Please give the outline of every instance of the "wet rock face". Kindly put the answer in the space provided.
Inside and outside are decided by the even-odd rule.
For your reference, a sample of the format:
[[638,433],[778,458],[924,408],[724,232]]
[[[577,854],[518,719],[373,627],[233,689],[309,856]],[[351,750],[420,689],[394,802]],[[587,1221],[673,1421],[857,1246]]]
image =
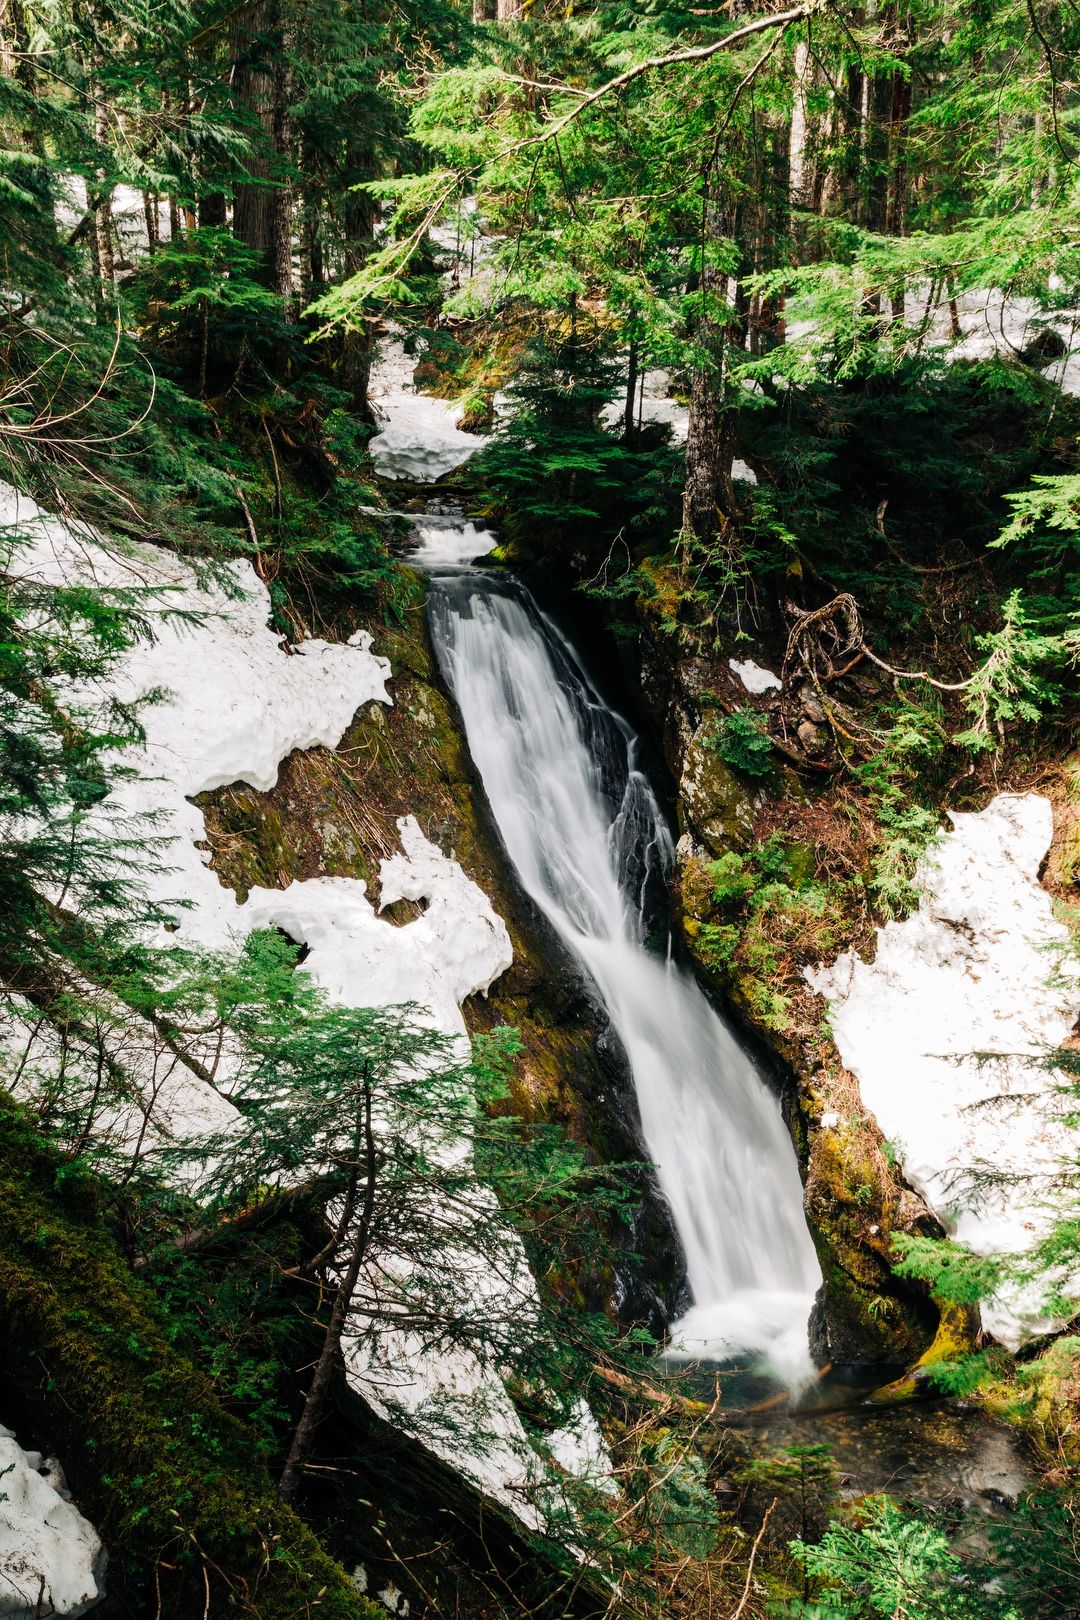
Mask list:
[[608,1298],[602,1301],[624,1323],[641,1325],[660,1340],[668,1327],[690,1304],[686,1263],[673,1218],[654,1175],[647,1167],[648,1153],[643,1141],[632,1075],[622,1046],[609,1025],[600,1032],[596,1045],[600,1083],[591,1099],[595,1116],[608,1120],[606,1132],[608,1156],[643,1165],[635,1174],[641,1196],[631,1224],[615,1237],[629,1258],[615,1261]]
[[[816,1022],[793,1015],[786,1027],[770,1027],[760,1014],[760,1003],[733,964],[722,970],[709,965],[697,947],[705,925],[716,921],[711,864],[728,851],[744,852],[755,844],[755,823],[777,793],[803,798],[806,789],[795,773],[780,765],[765,792],[728,766],[713,745],[719,715],[709,698],[724,681],[728,664],[681,652],[672,637],[642,636],[641,691],[678,790],[679,840],[675,856],[684,933],[699,972],[778,1057],[786,1075],[785,1111],[802,1166],[806,1213],[824,1277],[810,1320],[811,1350],[818,1365],[912,1365],[933,1341],[939,1315],[918,1289],[893,1276],[892,1232],[938,1230],[923,1201],[904,1189],[884,1156],[881,1133],[863,1107],[854,1081],[845,1074],[829,1041],[823,1048]],[[795,841],[788,851],[790,883],[812,879],[816,864],[813,846]],[[821,708],[809,690],[800,709],[810,736]]]
[[892,1235],[897,1232],[927,1232],[934,1229],[927,1209],[913,1193],[895,1190],[880,1164],[878,1141],[870,1122],[826,1112],[811,1125],[805,1177],[807,1215],[825,1276],[810,1321],[811,1350],[818,1365],[912,1364],[932,1342],[938,1313],[930,1301],[893,1277]]

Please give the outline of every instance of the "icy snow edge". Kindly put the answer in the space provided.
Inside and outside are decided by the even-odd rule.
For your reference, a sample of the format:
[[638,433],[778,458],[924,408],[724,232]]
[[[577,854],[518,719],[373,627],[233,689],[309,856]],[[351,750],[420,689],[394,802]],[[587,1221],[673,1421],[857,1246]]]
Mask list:
[[[807,970],[806,979],[828,1002],[831,1027],[841,1058],[859,1081],[863,1101],[896,1149],[907,1176],[952,1235],[980,1254],[1021,1253],[1032,1247],[1054,1219],[1050,1182],[1080,1141],[1052,1110],[1055,1079],[1038,1061],[1067,1038],[1080,1010],[1080,964],[1037,876],[1053,836],[1052,805],[1043,796],[1002,794],[980,813],[950,813],[953,830],[939,839],[921,862],[916,879],[922,898],[915,914],[879,929],[873,963],[846,952],[832,965]],[[1038,1299],[1005,1288],[983,1308],[984,1326],[1011,1349],[1042,1328]],[[1014,1179],[976,1194],[969,1182],[975,1170]]]
[[58,1461],[22,1449],[9,1429],[0,1426],[0,1615],[75,1616],[85,1614],[101,1600],[100,1579],[105,1559],[97,1532],[72,1503]]

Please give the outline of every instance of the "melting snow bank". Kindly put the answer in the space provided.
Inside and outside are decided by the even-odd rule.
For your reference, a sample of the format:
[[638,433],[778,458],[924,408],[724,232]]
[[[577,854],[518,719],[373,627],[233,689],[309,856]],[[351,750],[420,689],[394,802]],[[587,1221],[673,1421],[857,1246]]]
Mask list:
[[10,1430],[0,1426],[0,1616],[78,1616],[90,1611],[103,1597],[100,1584],[105,1558],[97,1532],[72,1503],[56,1458],[43,1459],[40,1453],[23,1451]]
[[483,447],[484,437],[462,431],[457,425],[465,409],[462,402],[451,402],[416,393],[413,387],[413,361],[406,355],[400,339],[394,336],[386,343],[372,371],[370,397],[378,416],[387,423],[369,442],[368,448],[377,474],[386,479],[433,483],[465,463]]
[[729,657],[729,666],[747,691],[755,695],[761,695],[772,689],[782,690],[782,681],[771,671],[749,659],[741,661]]
[[[402,898],[427,901],[423,915],[400,927],[380,918],[361,881],[327,877],[292,883],[282,891],[254,888],[242,905],[209,867],[203,815],[192,796],[239,780],[263,791],[273,787],[281,761],[295,749],[338,744],[361,704],[388,702],[389,663],[374,654],[364,632],[342,645],[312,639],[292,648],[268,628],[270,596],[248,561],[233,561],[218,582],[201,581],[183,559],[148,544],[116,545],[83,526],[47,515],[9,486],[0,484],[0,556],[13,549],[10,571],[46,583],[147,589],[154,634],[121,654],[102,687],[66,686],[60,695],[66,707],[86,714],[116,699],[135,709],[152,692],[164,695],[139,709],[146,740],[122,753],[124,767],[100,809],[100,831],[138,827],[148,815],[162,847],[146,859],[141,876],[147,899],[173,912],[172,932],[157,931],[162,946],[173,939],[216,950],[236,949],[251,930],[277,926],[311,951],[303,966],[335,1001],[352,1007],[420,1003],[434,1028],[465,1041],[461,1001],[488,988],[513,962],[508,932],[481,890],[423,834],[413,817],[398,822],[402,852],[381,863],[381,906]],[[382,1350],[377,1369],[388,1394],[386,1409],[411,1414],[424,1441],[485,1492],[539,1530],[559,1491],[496,1372],[465,1352],[443,1352],[401,1335],[396,1362]],[[167,1137],[227,1128],[237,1117],[233,1104],[147,1029],[131,1032],[128,1018],[116,1054],[139,1088],[133,1122]],[[0,1058],[14,1049],[21,1066],[22,1087],[55,1079],[60,1048],[46,1028],[27,1039],[27,1026],[0,1027]],[[488,1302],[501,1288],[535,1312],[535,1287],[519,1243],[510,1235],[500,1275],[477,1259],[474,1291]],[[591,1414],[582,1402],[570,1429],[547,1440],[559,1458],[577,1457],[583,1477],[592,1477],[604,1446]],[[366,1399],[379,1401],[366,1348],[355,1336],[348,1344],[349,1375]],[[215,1076],[227,1091],[229,1053]]]
[[[916,878],[923,896],[917,913],[879,929],[876,957],[870,964],[847,952],[834,965],[806,972],[812,987],[828,999],[831,1026],[842,1060],[858,1078],[864,1102],[896,1149],[907,1175],[951,1233],[981,1254],[1026,1252],[1054,1219],[1051,1183],[1065,1160],[1078,1154],[1080,1137],[1054,1114],[1054,1077],[1039,1061],[1066,1039],[1080,1010],[1080,966],[1071,955],[1068,931],[1056,919],[1037,875],[1053,836],[1052,805],[1041,795],[1000,795],[979,814],[951,814],[953,827],[924,858]],[[986,1328],[1012,1349],[1041,1327],[1038,1298],[1004,1289],[982,1312]],[[975,1190],[972,1176],[1000,1178],[998,1185]]]

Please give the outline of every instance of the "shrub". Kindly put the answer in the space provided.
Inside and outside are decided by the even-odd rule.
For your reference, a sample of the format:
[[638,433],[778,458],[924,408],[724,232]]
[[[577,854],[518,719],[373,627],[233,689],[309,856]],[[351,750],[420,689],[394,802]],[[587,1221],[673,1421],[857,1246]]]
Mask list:
[[715,746],[721,758],[728,764],[746,775],[757,778],[767,776],[771,769],[772,744],[764,716],[745,705],[725,718],[719,727]]

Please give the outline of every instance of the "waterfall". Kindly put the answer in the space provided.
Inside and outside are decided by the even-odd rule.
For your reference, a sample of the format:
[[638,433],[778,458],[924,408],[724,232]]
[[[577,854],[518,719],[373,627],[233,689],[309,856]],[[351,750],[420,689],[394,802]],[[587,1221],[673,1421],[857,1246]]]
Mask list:
[[749,1353],[766,1359],[775,1373],[797,1382],[809,1369],[806,1320],[821,1275],[803,1215],[802,1190],[792,1145],[776,1097],[694,980],[681,967],[648,951],[645,936],[646,901],[651,881],[670,868],[674,850],[666,822],[638,760],[638,742],[631,727],[602,701],[564,638],[519,583],[468,566],[470,559],[490,549],[494,537],[444,518],[420,527],[420,545],[411,560],[431,573],[430,621],[437,658],[462,715],[467,741],[516,874],[595,985],[632,1070],[644,1140],[685,1252],[693,1305],[671,1331],[674,1354],[713,1360]]

